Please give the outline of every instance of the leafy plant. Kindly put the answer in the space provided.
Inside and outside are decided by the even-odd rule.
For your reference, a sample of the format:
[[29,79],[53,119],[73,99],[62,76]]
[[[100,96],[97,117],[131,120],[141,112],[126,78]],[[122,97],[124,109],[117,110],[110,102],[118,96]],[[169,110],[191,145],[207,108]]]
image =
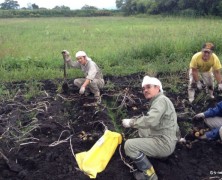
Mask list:
[[42,83],[35,80],[30,80],[32,81],[27,81],[25,84],[26,90],[26,94],[25,92],[24,96],[26,100],[30,100],[32,98],[41,94],[42,84]]

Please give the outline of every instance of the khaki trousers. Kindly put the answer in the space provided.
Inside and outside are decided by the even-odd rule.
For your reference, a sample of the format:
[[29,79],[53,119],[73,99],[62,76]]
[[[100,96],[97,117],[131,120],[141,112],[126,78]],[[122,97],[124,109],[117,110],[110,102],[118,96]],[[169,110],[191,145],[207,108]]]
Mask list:
[[222,117],[216,117],[218,116],[214,117],[206,118],[204,120],[206,124],[207,124],[209,128],[214,129],[212,128],[217,128],[222,127]]
[[166,157],[173,153],[174,149],[175,149],[176,141],[174,141],[170,142],[161,136],[150,136],[152,137],[140,138],[128,139],[125,143],[124,148],[126,155],[133,159],[136,159],[142,151],[146,156],[151,157],[161,158]]
[[[206,92],[209,93],[212,98],[213,98],[214,81],[214,77],[212,72],[202,72],[204,73],[199,73],[201,78],[202,78],[203,82],[206,87]],[[190,69],[189,72],[189,76],[188,93],[188,97],[190,102],[192,102],[194,99],[195,94],[195,90],[192,86],[193,83],[195,83],[194,78],[193,80],[192,69]]]
[[[100,94],[100,88],[101,90],[104,86],[104,84],[105,84],[103,79],[94,79],[94,80],[90,82],[90,85],[89,83],[86,89],[87,91],[87,89],[95,95],[99,94],[98,93]],[[85,78],[79,78],[74,80],[74,85],[75,85],[80,88],[81,88],[81,87],[85,81],[87,79]]]

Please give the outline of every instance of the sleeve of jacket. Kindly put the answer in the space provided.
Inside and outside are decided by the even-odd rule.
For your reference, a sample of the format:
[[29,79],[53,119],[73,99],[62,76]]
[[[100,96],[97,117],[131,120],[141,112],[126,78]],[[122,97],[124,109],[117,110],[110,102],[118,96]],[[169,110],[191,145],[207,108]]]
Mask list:
[[80,63],[76,61],[77,62],[75,62],[70,59],[71,60],[67,61],[67,63],[70,67],[75,68],[81,68],[81,67]]
[[152,103],[151,107],[146,116],[143,116],[135,120],[133,127],[135,128],[139,128],[143,129],[150,128],[157,126],[160,122],[160,120],[166,110],[166,105],[167,105],[164,99],[161,99]]
[[214,108],[210,108],[206,111],[204,112],[205,118],[218,116],[222,117],[222,101],[218,103]]

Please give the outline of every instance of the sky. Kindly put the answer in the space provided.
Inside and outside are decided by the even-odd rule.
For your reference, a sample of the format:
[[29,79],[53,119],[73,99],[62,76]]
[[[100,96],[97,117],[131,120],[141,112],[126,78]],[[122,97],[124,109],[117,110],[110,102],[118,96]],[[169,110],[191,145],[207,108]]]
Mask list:
[[[28,7],[27,4],[32,3],[30,4],[34,4],[34,3],[40,7],[42,7],[50,9],[54,8],[56,6],[62,6],[62,5],[70,7],[70,9],[80,9],[85,5],[94,6],[100,9],[116,9],[116,3],[115,5],[116,0],[14,0],[17,1],[20,6],[20,8],[24,7]],[[4,0],[0,0],[0,4],[6,1]]]

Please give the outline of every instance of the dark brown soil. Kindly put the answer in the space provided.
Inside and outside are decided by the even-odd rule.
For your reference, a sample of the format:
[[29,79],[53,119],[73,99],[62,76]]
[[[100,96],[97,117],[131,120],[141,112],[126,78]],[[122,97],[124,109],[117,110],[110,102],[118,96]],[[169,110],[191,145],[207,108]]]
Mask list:
[[[144,73],[140,73],[124,77],[106,77],[106,86],[102,92],[102,103],[98,106],[90,106],[94,101],[93,96],[84,97],[79,95],[77,89],[71,84],[73,80],[69,80],[69,93],[58,93],[58,85],[63,83],[58,80],[47,80],[40,83],[40,92],[33,97],[29,97],[25,96],[30,88],[27,88],[27,82],[9,83],[5,85],[11,94],[17,92],[12,97],[2,99],[0,109],[0,179],[7,180],[85,180],[90,179],[80,171],[74,158],[71,149],[76,153],[89,150],[99,137],[103,136],[104,124],[111,130],[123,132],[126,138],[130,138],[134,136],[134,130],[126,130],[121,127],[121,119],[139,115],[148,111],[149,103],[144,99],[141,89],[141,81],[143,77]],[[193,115],[215,105],[215,103],[222,99],[219,93],[215,93],[216,101],[211,100],[204,94],[199,93],[196,100],[192,105],[187,102],[187,82],[186,75],[179,73],[175,75],[167,74],[159,74],[158,76],[163,83],[165,94],[171,99],[175,106],[178,116],[178,122],[183,136],[187,135],[188,140],[186,144],[182,144],[178,143],[175,152],[167,158],[163,159],[150,159],[153,164],[158,176],[160,180],[197,180],[222,179],[222,144],[218,141],[201,141],[194,138],[191,134],[193,126],[206,127],[201,121],[194,125],[192,119]],[[132,174],[127,166],[122,161],[118,149],[103,172],[99,173],[96,179],[105,180],[133,180]],[[84,139],[78,136],[84,132],[88,136]],[[131,161],[124,154],[123,148],[121,151],[127,162]],[[173,80],[175,76],[177,80]]]

